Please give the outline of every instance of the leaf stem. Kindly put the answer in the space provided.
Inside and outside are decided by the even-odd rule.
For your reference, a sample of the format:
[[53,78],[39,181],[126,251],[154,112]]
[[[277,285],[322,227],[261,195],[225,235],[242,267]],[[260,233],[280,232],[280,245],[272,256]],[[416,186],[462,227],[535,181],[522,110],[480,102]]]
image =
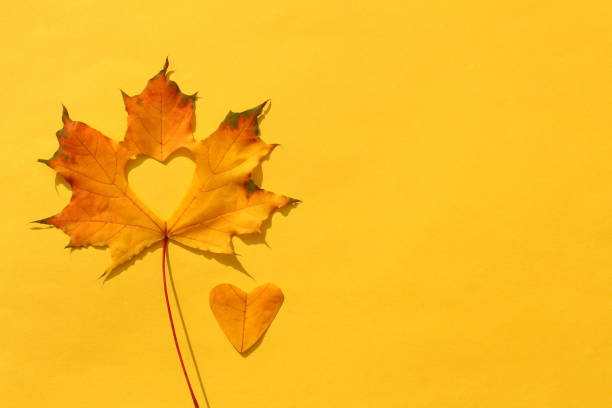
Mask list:
[[195,408],[199,408],[198,402],[192,388],[184,363],[177,338],[176,332],[172,315],[170,303],[168,293],[166,279],[166,256],[168,241],[168,237],[166,236],[163,241],[162,260],[162,265],[163,283],[165,299],[170,323],[173,337],[177,352],[180,362],[183,373],[188,386],[191,397]]

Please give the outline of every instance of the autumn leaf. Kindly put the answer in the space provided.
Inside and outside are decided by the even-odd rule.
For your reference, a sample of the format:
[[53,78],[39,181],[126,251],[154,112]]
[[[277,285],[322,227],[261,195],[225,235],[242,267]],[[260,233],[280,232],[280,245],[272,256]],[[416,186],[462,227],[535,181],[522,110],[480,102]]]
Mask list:
[[[218,253],[233,253],[231,239],[233,235],[247,234],[259,231],[262,222],[275,210],[297,200],[260,189],[250,180],[250,173],[276,146],[264,143],[259,137],[258,119],[266,103],[240,113],[230,112],[215,133],[197,143],[193,140],[195,97],[182,94],[176,84],[168,80],[167,61],[163,69],[150,80],[142,94],[132,97],[124,95],[129,125],[123,142],[116,142],[86,124],[72,120],[65,108],[62,117],[64,126],[57,134],[60,147],[51,159],[42,161],[54,169],[66,179],[72,188],[72,199],[60,214],[38,221],[58,227],[70,236],[69,248],[90,246],[109,247],[111,251],[111,263],[106,273],[131,259],[147,247],[165,238],[201,250]],[[141,202],[128,185],[125,168],[128,161],[139,155],[147,155],[163,162],[178,148],[184,148],[193,155],[196,164],[195,173],[190,190],[180,206],[166,224]]]
[[210,306],[220,326],[235,349],[241,353],[246,353],[254,346],[267,330],[284,302],[284,296],[281,290],[275,285],[269,283],[258,287],[249,293],[245,292],[231,284],[222,284],[215,287],[210,294]]

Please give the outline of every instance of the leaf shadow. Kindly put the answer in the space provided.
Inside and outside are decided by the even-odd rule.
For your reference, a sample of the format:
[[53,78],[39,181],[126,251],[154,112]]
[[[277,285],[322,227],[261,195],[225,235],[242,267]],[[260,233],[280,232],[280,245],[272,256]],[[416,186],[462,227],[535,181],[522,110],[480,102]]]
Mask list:
[[206,404],[207,408],[211,408],[202,378],[197,360],[194,353],[190,337],[188,332],[188,328],[185,322],[179,298],[173,276],[172,267],[171,267],[169,251],[166,251],[166,260],[168,267],[168,275],[171,288],[175,300],[176,306],[183,330],[185,338],[196,373],[199,385]]
[[60,185],[71,191],[72,190],[71,186],[63,176],[58,173],[56,173],[54,182],[56,191],[59,195],[59,191],[58,188]]
[[[146,256],[151,253],[161,248],[163,244],[163,241],[158,241],[140,252],[128,261],[118,266],[110,272],[103,274],[99,277],[104,279],[103,283],[115,278],[122,273],[134,265],[138,261],[142,260]],[[73,250],[82,249],[86,247],[81,248],[70,248]]]
[[228,266],[244,274],[250,278],[254,280],[253,276],[252,276],[240,262],[237,254],[219,254],[205,251],[187,246],[179,242],[169,239],[172,243],[196,255],[206,257],[207,259],[216,261],[226,266]]
[[[273,214],[262,222],[260,229],[260,232],[249,234],[239,235],[238,238],[243,242],[248,245],[253,245],[262,244],[270,248],[270,246],[267,241],[266,238],[268,230],[271,228],[274,216]],[[275,211],[279,213],[284,216],[282,217],[287,217],[294,208],[296,208],[299,202],[295,202],[287,205]]]
[[[57,228],[51,225],[46,225],[48,226],[30,226],[29,230],[41,230],[53,229]],[[37,221],[31,221],[29,224],[35,223]]]
[[[261,225],[259,232],[241,235],[238,236],[244,243],[249,245],[262,244],[270,248],[270,245],[267,243],[266,238],[267,232],[272,225],[273,214],[265,219]],[[264,178],[263,173],[263,164],[269,160],[272,152],[271,151],[263,158],[251,172],[250,177],[256,185],[262,187]],[[294,200],[289,204],[275,211],[280,213],[285,217],[289,215],[289,213],[302,201]],[[262,121],[269,110],[269,107],[260,118]]]
[[255,351],[259,348],[264,339],[268,332],[269,328],[265,330],[265,331],[255,343],[247,351],[240,353],[239,353],[243,358],[247,358]]

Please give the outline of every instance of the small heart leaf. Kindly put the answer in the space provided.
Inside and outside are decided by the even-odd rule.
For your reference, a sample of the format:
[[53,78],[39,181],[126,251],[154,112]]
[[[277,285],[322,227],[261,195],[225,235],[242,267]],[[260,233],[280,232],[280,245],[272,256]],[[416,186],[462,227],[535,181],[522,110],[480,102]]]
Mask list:
[[248,293],[230,284],[221,284],[212,289],[210,296],[210,306],[221,328],[235,349],[240,353],[245,353],[257,343],[269,327],[283,303],[284,296],[281,290],[275,285],[269,283],[260,286]]

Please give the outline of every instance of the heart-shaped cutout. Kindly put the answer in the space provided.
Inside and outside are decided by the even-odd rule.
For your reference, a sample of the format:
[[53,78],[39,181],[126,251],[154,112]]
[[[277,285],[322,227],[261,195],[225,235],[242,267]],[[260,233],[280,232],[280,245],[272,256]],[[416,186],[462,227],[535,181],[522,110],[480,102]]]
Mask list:
[[284,296],[281,290],[270,282],[256,288],[248,293],[231,284],[221,284],[212,289],[210,296],[210,307],[221,328],[235,349],[240,353],[245,353],[254,346],[267,330],[274,319],[284,300]]
[[128,180],[131,190],[156,214],[163,220],[168,220],[178,207],[181,201],[186,195],[195,171],[195,163],[186,154],[178,153],[171,156],[165,164],[153,159],[140,156],[128,164],[127,171]]

